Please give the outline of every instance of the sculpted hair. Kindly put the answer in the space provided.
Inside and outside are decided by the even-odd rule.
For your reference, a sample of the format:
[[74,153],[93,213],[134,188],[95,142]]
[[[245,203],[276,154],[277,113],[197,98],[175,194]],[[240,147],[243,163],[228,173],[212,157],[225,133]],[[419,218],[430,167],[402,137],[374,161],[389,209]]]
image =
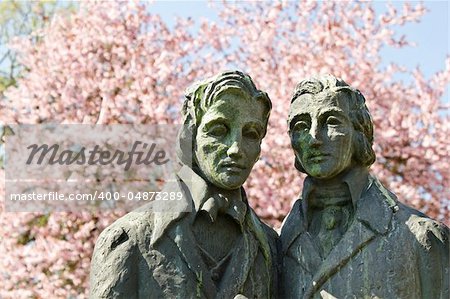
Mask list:
[[[354,128],[357,133],[353,140],[353,147],[354,151],[353,160],[357,165],[364,166],[369,166],[373,164],[375,160],[375,154],[372,148],[373,142],[373,122],[369,111],[365,103],[365,99],[360,91],[350,86],[341,79],[329,74],[318,77],[311,77],[300,82],[295,89],[291,101],[291,106],[294,101],[301,100],[301,96],[305,94],[310,94],[315,95],[324,92],[339,92],[346,93],[350,109],[350,119]],[[304,172],[303,165],[295,158],[295,166],[299,171]],[[289,126],[290,128],[291,115],[289,117]]]
[[177,155],[181,163],[187,165],[195,166],[195,161],[193,153],[195,146],[194,142],[197,134],[197,129],[201,122],[203,116],[211,105],[215,102],[219,95],[226,93],[234,93],[255,101],[260,102],[266,107],[264,136],[266,133],[267,125],[272,105],[271,101],[267,93],[257,89],[250,76],[239,71],[226,71],[200,82],[195,83],[188,88],[185,93],[185,97],[182,109],[182,126],[179,132],[177,150]]

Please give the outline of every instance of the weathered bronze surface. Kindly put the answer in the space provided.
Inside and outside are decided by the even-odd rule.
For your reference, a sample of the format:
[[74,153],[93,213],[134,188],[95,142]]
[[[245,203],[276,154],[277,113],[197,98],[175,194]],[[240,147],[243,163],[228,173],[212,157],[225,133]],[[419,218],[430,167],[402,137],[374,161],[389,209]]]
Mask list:
[[178,154],[181,165],[180,169],[164,189],[173,192],[182,192],[187,206],[192,207],[187,212],[169,209],[165,212],[154,212],[148,205],[124,216],[103,231],[96,244],[91,267],[90,298],[235,298],[270,298],[276,293],[276,233],[260,221],[249,205],[242,185],[247,178],[254,164],[259,158],[261,141],[266,132],[271,103],[266,93],[258,90],[249,76],[240,72],[235,71],[223,73],[193,86],[188,90],[183,107],[183,127],[180,132]]
[[301,198],[295,203],[282,228],[280,240],[282,261],[279,293],[281,298],[449,298],[449,229],[442,224],[403,204],[373,176],[367,171],[376,158],[372,149],[373,135],[373,124],[362,94],[341,80],[330,75],[303,80],[296,88],[291,103],[289,118],[289,133],[295,154],[295,164],[298,170],[307,174]]

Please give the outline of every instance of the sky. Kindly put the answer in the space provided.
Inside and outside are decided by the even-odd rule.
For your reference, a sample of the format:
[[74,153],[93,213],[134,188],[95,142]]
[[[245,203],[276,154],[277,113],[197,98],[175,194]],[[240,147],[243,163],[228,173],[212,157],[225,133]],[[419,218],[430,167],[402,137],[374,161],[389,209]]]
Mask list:
[[[401,49],[386,47],[380,52],[383,60],[383,64],[387,65],[391,62],[395,62],[406,67],[411,70],[418,67],[422,70],[427,79],[434,73],[438,71],[443,70],[446,56],[450,54],[449,24],[450,12],[450,6],[448,1],[423,1],[429,11],[422,17],[421,23],[414,23],[403,26],[398,26],[397,31],[399,36],[405,35],[408,41],[416,43],[416,47],[409,47]],[[190,16],[196,18],[206,17],[211,20],[217,20],[218,18],[214,9],[210,8],[207,1],[156,1],[150,8],[152,12],[160,14],[162,18],[170,24],[175,20],[175,16]],[[382,13],[385,9],[386,1],[375,1],[374,6],[377,13]],[[404,1],[393,1],[392,3],[400,10]],[[407,82],[411,79],[403,75],[398,75],[397,79],[403,80]],[[447,92],[443,99],[446,101],[450,101],[448,97],[450,88],[447,88]],[[413,1],[408,1],[413,4],[418,3]]]
[[[410,47],[399,49],[389,47],[385,47],[381,52],[384,66],[392,62],[405,66],[411,70],[419,66],[427,79],[434,73],[444,68],[445,59],[450,53],[450,31],[449,27],[450,9],[450,5],[448,1],[424,1],[425,6],[428,8],[429,12],[425,14],[420,23],[407,24],[406,26],[398,26],[398,35],[406,35],[407,40],[416,43],[416,47]],[[218,17],[214,9],[209,6],[207,1],[196,0],[186,1],[169,1],[155,1],[150,7],[151,11],[159,14],[169,25],[173,24],[176,16],[181,16],[185,17],[190,16],[196,19],[203,17],[213,20],[218,20]],[[386,1],[375,1],[374,7],[378,14],[385,10]],[[401,74],[395,78],[408,82],[411,78]],[[444,101],[449,102],[450,86],[444,96]],[[393,1],[392,3],[400,9],[404,1]],[[414,4],[418,2],[408,1]]]
[[[446,55],[450,54],[449,24],[450,6],[447,1],[425,1],[424,4],[430,10],[422,17],[422,22],[409,24],[403,26],[399,26],[399,33],[406,35],[407,39],[416,43],[416,47],[410,47],[402,49],[385,48],[382,52],[383,58],[394,61],[412,68],[419,66],[428,78],[433,73],[444,68]],[[381,10],[385,3],[380,1],[376,6]],[[399,0],[397,4],[402,4]]]

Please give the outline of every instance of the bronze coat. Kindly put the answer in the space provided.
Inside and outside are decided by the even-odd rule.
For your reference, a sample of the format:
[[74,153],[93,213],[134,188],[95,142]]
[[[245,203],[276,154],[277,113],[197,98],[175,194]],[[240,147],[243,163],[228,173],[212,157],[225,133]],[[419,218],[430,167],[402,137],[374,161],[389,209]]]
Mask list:
[[317,248],[308,231],[301,198],[295,203],[283,226],[280,239],[281,245],[282,262],[280,284],[280,293],[282,298],[440,298],[449,298],[449,232],[448,228],[417,211],[398,202],[396,196],[382,186],[378,180],[372,177],[368,177],[367,187],[356,203],[355,215],[352,224],[339,242],[324,260],[319,256]]
[[[274,272],[276,251],[275,246],[276,233],[260,221],[248,204],[242,189],[242,195],[247,206],[242,237],[233,250],[232,256],[221,281],[220,288],[216,288],[209,271],[196,248],[196,242],[188,220],[190,212],[175,212],[155,213],[145,207],[132,212],[119,219],[103,231],[97,241],[92,260],[90,279],[90,298],[231,298],[240,293],[250,298],[270,298],[275,291],[276,276]],[[167,185],[165,189],[174,192],[183,192],[185,200],[193,207],[191,190],[178,175],[173,183]]]

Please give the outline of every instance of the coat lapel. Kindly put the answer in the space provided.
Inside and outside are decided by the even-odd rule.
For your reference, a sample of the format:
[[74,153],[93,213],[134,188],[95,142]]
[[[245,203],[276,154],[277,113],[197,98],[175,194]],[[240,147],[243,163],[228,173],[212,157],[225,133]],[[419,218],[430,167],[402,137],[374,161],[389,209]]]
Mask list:
[[216,287],[211,277],[211,274],[198,251],[196,244],[197,243],[189,225],[178,225],[174,230],[172,237],[178,248],[180,254],[188,267],[194,274],[197,280],[197,284],[196,291],[201,291],[206,298],[215,298],[217,293]]
[[315,291],[319,289],[327,279],[337,272],[339,268],[346,264],[352,256],[353,256],[375,237],[375,233],[360,222],[355,220],[354,222],[344,235],[337,245],[334,247],[328,256],[321,264],[318,270],[313,276],[311,283],[304,293],[305,298],[312,297]]
[[317,246],[309,233],[305,232],[299,236],[297,252],[295,252],[296,261],[309,273],[314,274],[314,269],[318,269],[322,262],[322,258],[319,253],[320,252]]
[[[158,241],[165,235],[169,234],[176,246],[173,250],[177,250],[188,268],[192,271],[196,279],[196,291],[202,292],[204,297],[209,298],[215,298],[217,290],[213,282],[209,271],[198,251],[196,247],[197,243],[190,228],[186,222],[176,226],[179,221],[187,221],[183,218],[189,216],[193,209],[192,198],[183,182],[176,176],[166,184],[163,191],[172,192],[182,192],[183,196],[180,203],[171,203],[175,207],[170,207],[171,201],[161,201],[157,204],[166,205],[164,209],[161,207],[155,210],[158,215],[154,217],[152,235],[150,243],[150,247],[157,246]],[[168,229],[173,225],[176,225],[173,230]]]
[[283,256],[288,251],[291,245],[298,236],[305,232],[306,232],[305,217],[303,217],[301,207],[301,198],[295,202],[295,203],[287,217],[285,219],[282,225],[281,235],[280,237]]
[[[283,255],[290,255],[289,252],[294,251],[293,255],[291,255],[305,270],[312,274],[314,270],[318,268],[322,261],[319,251],[312,238],[306,229],[306,217],[303,216],[303,211],[301,207],[301,198],[294,205],[290,213],[286,219],[285,224],[282,228],[281,238],[282,251]],[[296,243],[299,247],[291,249],[291,246],[298,237],[300,239]]]
[[252,233],[247,230],[243,233],[238,245],[233,250],[233,254],[221,281],[220,288],[217,298],[226,298],[231,294],[239,294],[241,291],[248,277],[251,268],[258,252],[258,243]]
[[[243,227],[243,234],[238,246],[234,250],[232,258],[222,279],[221,286],[223,286],[219,292],[217,298],[226,298],[227,295],[232,294],[237,294],[241,293],[258,254],[261,251],[266,262],[265,270],[267,271],[267,277],[271,277],[272,258],[267,237],[261,226],[257,217],[254,213],[252,209],[248,208]],[[270,284],[267,286],[268,290],[267,294],[270,294]],[[242,197],[246,199],[245,192]],[[264,270],[259,267],[258,269]]]
[[173,176],[166,184],[161,192],[176,193],[182,192],[183,197],[178,201],[170,201],[165,200],[153,201],[147,206],[150,206],[155,215],[153,222],[153,228],[150,246],[154,246],[163,235],[171,224],[186,216],[186,215],[193,210],[192,199],[188,192],[181,186],[183,183],[178,177]]

